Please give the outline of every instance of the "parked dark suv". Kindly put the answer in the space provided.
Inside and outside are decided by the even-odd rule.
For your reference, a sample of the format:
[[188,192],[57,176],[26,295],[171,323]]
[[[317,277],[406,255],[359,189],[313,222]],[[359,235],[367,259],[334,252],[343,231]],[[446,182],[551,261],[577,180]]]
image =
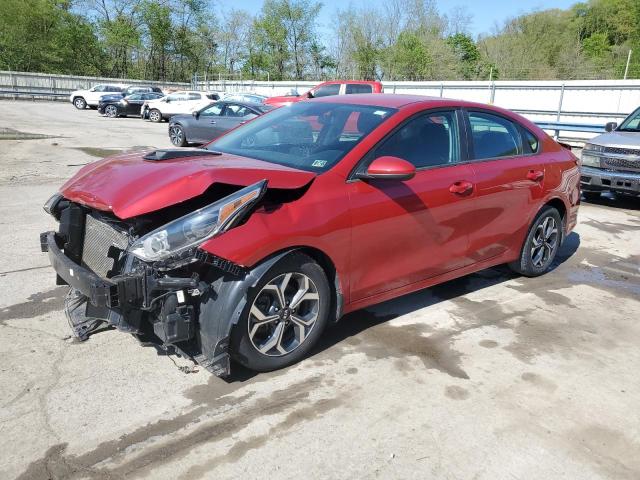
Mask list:
[[113,98],[101,98],[98,107],[98,112],[112,118],[123,116],[141,116],[141,108],[145,101],[153,100],[161,98],[165,95],[161,93],[151,92],[145,93],[135,93],[125,97]]

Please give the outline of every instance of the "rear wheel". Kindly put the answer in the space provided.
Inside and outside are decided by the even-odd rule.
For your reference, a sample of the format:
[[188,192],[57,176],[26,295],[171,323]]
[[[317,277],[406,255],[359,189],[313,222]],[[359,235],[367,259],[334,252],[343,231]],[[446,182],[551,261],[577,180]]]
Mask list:
[[158,123],[162,121],[162,115],[160,111],[156,109],[153,109],[149,111],[149,118],[151,122]]
[[106,116],[112,118],[116,118],[118,115],[118,111],[116,106],[114,105],[107,105],[104,110]]
[[294,253],[287,256],[268,271],[249,295],[246,307],[232,334],[231,346],[234,357],[238,362],[255,371],[270,371],[291,365],[303,359],[318,341],[328,323],[330,304],[330,288],[325,274],[321,267],[309,257],[301,253]]
[[519,260],[510,264],[510,268],[520,274],[531,277],[542,275],[550,269],[562,241],[563,229],[562,219],[557,209],[550,206],[545,206],[538,214],[533,222],[523,246]]
[[86,108],[87,104],[84,98],[80,97],[76,97],[73,101],[73,104],[77,109],[82,110]]
[[171,125],[169,129],[169,135],[171,143],[176,146],[182,147],[187,145],[186,137],[184,131],[180,125]]

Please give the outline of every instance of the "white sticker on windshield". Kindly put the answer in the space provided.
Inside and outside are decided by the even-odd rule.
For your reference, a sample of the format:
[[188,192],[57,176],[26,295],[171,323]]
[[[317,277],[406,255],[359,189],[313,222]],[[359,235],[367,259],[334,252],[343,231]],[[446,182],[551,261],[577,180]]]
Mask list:
[[376,115],[382,116],[386,115],[387,112],[385,111],[379,110],[374,112],[372,112]]
[[317,167],[321,168],[325,166],[327,163],[327,161],[325,160],[314,160],[313,164],[312,162],[312,167]]

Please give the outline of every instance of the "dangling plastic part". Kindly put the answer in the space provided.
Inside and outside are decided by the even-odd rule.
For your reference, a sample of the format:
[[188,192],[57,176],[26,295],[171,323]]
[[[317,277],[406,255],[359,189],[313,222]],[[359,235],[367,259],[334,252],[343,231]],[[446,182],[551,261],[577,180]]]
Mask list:
[[65,299],[65,313],[74,336],[81,341],[87,340],[91,333],[98,329],[105,320],[92,317],[88,317],[86,314],[88,298],[75,289],[71,288],[68,293]]

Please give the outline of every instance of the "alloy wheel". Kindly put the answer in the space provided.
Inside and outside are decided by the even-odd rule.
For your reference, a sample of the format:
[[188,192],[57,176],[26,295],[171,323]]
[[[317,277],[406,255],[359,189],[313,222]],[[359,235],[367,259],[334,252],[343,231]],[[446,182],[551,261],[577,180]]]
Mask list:
[[116,107],[112,105],[108,105],[105,110],[106,115],[111,118],[115,118],[117,115],[117,109]]
[[555,219],[549,216],[539,223],[532,238],[531,259],[533,265],[537,268],[541,268],[547,264],[553,256],[558,243],[558,228]]
[[184,134],[181,128],[177,126],[172,126],[169,130],[170,141],[171,141],[173,145],[180,146],[182,146],[184,139]]
[[316,324],[318,318],[320,301],[317,287],[309,277],[299,272],[293,272],[280,275],[268,282],[256,296],[249,313],[248,330],[249,339],[256,350],[266,356],[281,356],[289,354],[303,344]]
[[159,122],[160,120],[160,113],[156,110],[152,110],[149,114],[149,119],[153,122]]
[[76,98],[74,101],[74,105],[77,109],[81,109],[81,110],[86,108],[86,103],[84,99],[80,98]]

